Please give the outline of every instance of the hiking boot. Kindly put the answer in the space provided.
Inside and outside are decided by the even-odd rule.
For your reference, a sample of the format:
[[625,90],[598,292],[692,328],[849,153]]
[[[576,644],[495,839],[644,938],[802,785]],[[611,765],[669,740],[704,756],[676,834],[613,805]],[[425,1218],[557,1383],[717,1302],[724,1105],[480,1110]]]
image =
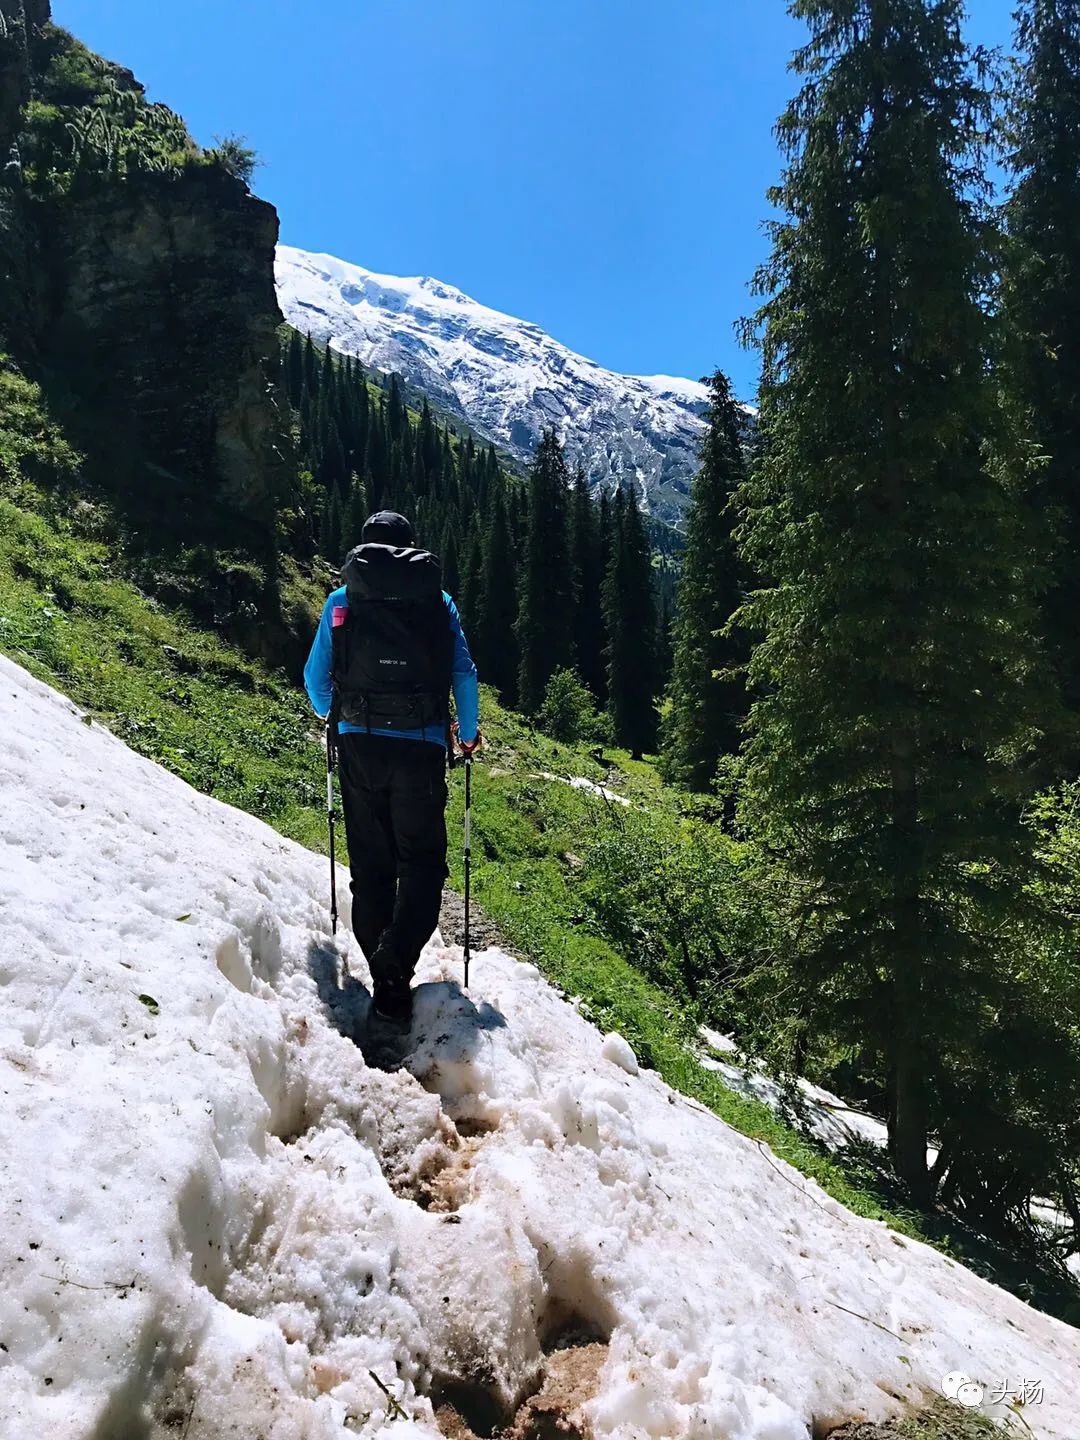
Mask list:
[[412,1020],[412,994],[408,984],[393,984],[376,982],[373,988],[372,1008],[374,1015],[381,1021],[399,1028],[409,1028]]
[[371,957],[369,966],[373,982],[373,1013],[380,1020],[405,1029],[411,1024],[412,1015],[411,974],[405,970],[390,940],[388,931],[384,931],[374,952]]

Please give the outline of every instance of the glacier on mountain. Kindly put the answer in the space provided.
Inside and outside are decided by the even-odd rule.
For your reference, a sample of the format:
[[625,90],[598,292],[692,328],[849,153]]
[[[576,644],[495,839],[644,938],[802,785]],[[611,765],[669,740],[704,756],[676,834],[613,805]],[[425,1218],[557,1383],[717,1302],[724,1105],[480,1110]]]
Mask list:
[[684,512],[696,468],[708,390],[702,382],[671,376],[625,376],[608,370],[558,343],[537,326],[484,306],[452,286],[430,277],[407,278],[378,274],[330,256],[279,245],[276,266],[278,297],[285,318],[300,331],[373,367],[397,373],[430,396],[433,402],[524,462],[530,458],[542,432],[553,426],[566,447],[571,465],[582,462],[593,486],[635,485],[644,508],[657,517],[677,524]]

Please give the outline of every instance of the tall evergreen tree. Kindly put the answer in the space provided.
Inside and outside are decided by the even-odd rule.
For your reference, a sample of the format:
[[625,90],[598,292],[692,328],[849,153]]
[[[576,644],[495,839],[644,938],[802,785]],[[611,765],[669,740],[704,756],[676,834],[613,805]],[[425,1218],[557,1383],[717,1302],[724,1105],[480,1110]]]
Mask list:
[[461,565],[461,592],[459,607],[467,628],[474,628],[478,618],[483,597],[483,544],[479,526],[474,524],[469,530],[463,549]]
[[817,1027],[857,1052],[878,1057],[888,1094],[889,1148],[897,1170],[919,1201],[929,1201],[946,1162],[928,1172],[926,1150],[931,1125],[943,1138],[950,1164],[978,1143],[973,1097],[963,1116],[964,1077],[989,1035],[1006,917],[1017,913],[1030,853],[1019,809],[1026,783],[1020,760],[1040,712],[1029,637],[1033,609],[1023,573],[1024,523],[1003,463],[1011,448],[988,374],[987,260],[978,196],[979,139],[989,106],[960,34],[962,0],[796,0],[792,11],[809,24],[811,39],[793,62],[805,85],[778,126],[788,163],[774,198],[780,210],[771,260],[761,275],[764,370],[760,417],[764,453],[744,491],[747,563],[769,583],[748,605],[748,619],[765,634],[755,652],[745,814],[805,894],[806,953],[790,978]]
[[442,569],[443,588],[455,599],[459,596],[461,586],[460,563],[460,550],[457,527],[452,510],[448,511],[443,529],[440,550]]
[[404,431],[406,423],[406,413],[398,378],[395,373],[390,379],[387,419],[389,432],[391,441],[399,439]]
[[343,557],[343,512],[341,494],[337,487],[332,487],[327,493],[323,512],[319,546],[321,554],[334,565],[339,565]]
[[1062,758],[1073,776],[1080,765],[1080,388],[1080,0],[1023,0],[1018,15],[1017,41],[1023,58],[1014,106],[1013,190],[1006,211],[1011,243],[1007,246],[1004,294],[1011,339],[1011,370],[1020,404],[1026,409],[1036,442],[1047,463],[1036,473],[1032,499],[1054,540],[1046,592],[1041,601],[1042,630],[1071,720]]
[[473,629],[476,661],[483,679],[497,689],[504,704],[511,707],[516,703],[518,665],[516,632],[517,610],[516,564],[502,484],[496,486],[484,537],[481,596]]
[[372,506],[377,509],[383,507],[389,478],[390,460],[387,431],[385,402],[381,404],[369,417],[367,445],[364,468],[369,487]]
[[655,591],[657,614],[656,667],[658,693],[664,692],[668,687],[672,673],[674,653],[674,624],[676,605],[677,578],[674,569],[663,563],[656,573]]
[[724,633],[740,601],[738,561],[733,534],[735,515],[732,498],[745,479],[738,410],[727,377],[718,371],[709,380],[710,398],[700,469],[694,481],[686,531],[686,546],[678,591],[678,616],[673,633],[674,649],[669,712],[665,719],[662,767],[666,778],[683,787],[706,791],[715,777],[720,757],[737,751],[746,708],[744,684],[726,673],[745,659],[741,644]]
[[304,343],[299,331],[291,328],[286,350],[285,374],[290,404],[295,408],[299,408],[304,391]]
[[604,627],[602,597],[604,566],[597,506],[592,497],[583,467],[579,464],[575,477],[571,506],[572,571],[575,594],[574,625],[574,658],[578,675],[600,703],[606,695],[606,680],[604,674]]
[[359,475],[354,474],[351,478],[348,503],[343,512],[342,549],[346,551],[361,543],[363,526],[371,510],[366,484]]
[[553,429],[543,435],[530,469],[528,491],[528,524],[523,561],[517,634],[519,653],[518,701],[526,714],[534,715],[541,707],[547,682],[554,671],[571,663],[573,643],[573,598],[568,529],[569,475],[562,447]]
[[651,550],[633,488],[626,497],[618,494],[614,508],[613,541],[603,588],[603,602],[607,632],[607,703],[617,742],[629,748],[635,759],[654,747],[656,736],[656,612]]

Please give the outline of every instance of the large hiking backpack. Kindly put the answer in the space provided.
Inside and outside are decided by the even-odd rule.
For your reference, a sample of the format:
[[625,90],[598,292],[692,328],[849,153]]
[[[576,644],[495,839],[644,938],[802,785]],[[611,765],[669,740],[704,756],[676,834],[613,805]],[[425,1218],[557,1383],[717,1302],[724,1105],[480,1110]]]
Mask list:
[[349,608],[342,624],[334,626],[332,675],[337,720],[371,729],[412,730],[434,726],[445,732],[449,722],[449,695],[453,655],[453,637],[443,593],[440,562],[434,555],[419,549],[371,543],[359,545],[348,554],[343,571]]

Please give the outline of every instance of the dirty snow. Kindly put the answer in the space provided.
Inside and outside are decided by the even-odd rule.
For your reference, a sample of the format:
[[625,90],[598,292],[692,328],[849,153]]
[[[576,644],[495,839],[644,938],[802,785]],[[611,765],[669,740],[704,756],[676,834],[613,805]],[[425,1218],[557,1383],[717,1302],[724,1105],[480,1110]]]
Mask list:
[[598,1033],[530,967],[492,949],[474,957],[472,994],[460,993],[461,954],[434,939],[423,956],[408,1068],[392,1075],[369,1068],[352,1037],[367,1011],[366,970],[353,944],[329,936],[324,861],[142,759],[9,661],[0,658],[0,1148],[0,1434],[4,1440],[262,1436],[269,1440],[437,1436],[433,1409],[450,1393],[508,1416],[533,1392],[538,1415],[567,1393],[598,1439],[803,1440],[853,1416],[881,1417],[960,1371],[986,1384],[1023,1373],[1043,1381],[1044,1402],[1025,1411],[1035,1436],[1072,1440],[1080,1395],[1080,1336],[926,1248],[849,1214],[806,1179],[647,1072],[632,1075]]

